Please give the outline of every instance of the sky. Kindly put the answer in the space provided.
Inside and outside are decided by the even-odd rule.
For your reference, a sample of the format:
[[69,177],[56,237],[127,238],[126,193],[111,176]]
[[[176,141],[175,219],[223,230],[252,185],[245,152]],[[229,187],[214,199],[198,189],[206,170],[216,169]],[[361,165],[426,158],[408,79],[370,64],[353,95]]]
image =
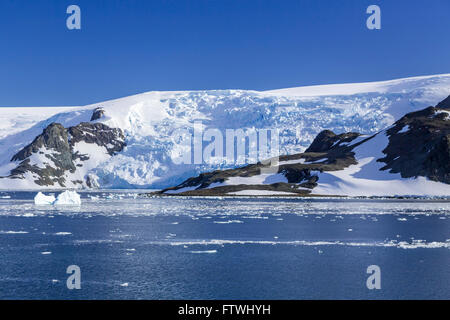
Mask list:
[[[374,81],[413,76],[450,73],[450,42],[448,36],[450,29],[450,1],[446,0],[339,0],[122,0],[35,0],[0,0],[0,106],[48,106],[83,105],[154,90],[252,89],[265,90],[308,85]],[[66,25],[67,7],[74,4],[81,8],[81,30],[69,30]],[[377,4],[381,10],[381,30],[369,30],[366,25],[368,5]]]

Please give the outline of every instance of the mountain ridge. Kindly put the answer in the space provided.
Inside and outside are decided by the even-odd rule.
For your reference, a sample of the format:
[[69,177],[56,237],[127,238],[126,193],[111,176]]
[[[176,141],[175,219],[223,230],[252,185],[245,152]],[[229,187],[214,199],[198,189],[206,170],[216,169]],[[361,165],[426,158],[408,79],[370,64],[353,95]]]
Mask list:
[[450,88],[450,75],[440,75],[393,80],[368,84],[344,84],[348,87],[354,87],[351,95],[344,92],[338,95],[330,85],[321,86],[320,95],[309,87],[299,87],[311,93],[297,96],[298,91],[287,94],[246,90],[210,90],[163,92],[149,92],[128,97],[101,102],[81,107],[56,108],[52,111],[45,108],[19,108],[16,115],[11,108],[0,108],[4,120],[0,125],[0,176],[7,177],[19,165],[18,161],[11,161],[12,157],[29,144],[53,122],[59,123],[65,128],[73,127],[83,123],[101,123],[113,129],[121,129],[127,146],[113,156],[97,159],[96,165],[79,177],[84,182],[72,185],[39,185],[27,180],[0,178],[0,189],[82,188],[86,187],[86,177],[93,177],[100,188],[165,188],[179,183],[202,172],[236,167],[236,163],[175,164],[172,158],[183,151],[173,136],[174,131],[184,128],[192,132],[194,121],[200,121],[205,128],[214,128],[225,134],[226,129],[262,130],[276,128],[280,130],[280,154],[292,155],[306,150],[317,135],[325,128],[337,133],[352,131],[370,135],[388,127],[406,113],[432,105],[448,96]]

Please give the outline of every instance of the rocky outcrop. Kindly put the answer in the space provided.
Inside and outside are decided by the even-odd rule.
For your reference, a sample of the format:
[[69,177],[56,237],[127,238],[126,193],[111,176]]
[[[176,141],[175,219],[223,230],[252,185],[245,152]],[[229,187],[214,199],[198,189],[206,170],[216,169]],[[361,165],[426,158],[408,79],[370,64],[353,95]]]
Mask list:
[[324,130],[318,134],[312,143],[309,148],[306,149],[305,153],[314,152],[325,152],[330,150],[334,148],[337,148],[348,143],[352,141],[360,135],[359,133],[351,132],[337,135],[333,132],[329,130]]
[[70,149],[68,141],[67,131],[61,124],[57,123],[52,123],[44,129],[42,133],[34,139],[32,143],[25,147],[12,157],[11,161],[19,161],[24,160],[33,154],[38,152],[43,147],[51,149],[59,150],[64,153],[67,153],[64,151],[69,151]]
[[68,128],[67,131],[70,136],[70,145],[73,146],[77,143],[83,141],[87,143],[96,144],[96,145],[105,147],[110,155],[114,155],[115,153],[119,152],[123,149],[124,145],[124,135],[121,129],[116,128],[112,128],[102,123],[93,123],[83,122],[78,125]]
[[[19,165],[11,171],[10,178],[19,179],[23,179],[26,173],[31,173],[35,179],[36,184],[43,186],[46,185],[56,185],[54,184],[64,185],[64,180],[63,176],[66,171],[73,172],[76,170],[72,157],[71,147],[68,140],[67,130],[60,124],[56,123],[52,123],[48,127],[44,129],[42,134],[36,137],[34,141],[20,151],[12,157],[11,161],[21,161]],[[33,155],[48,159],[48,164],[43,167],[31,160]],[[58,152],[47,153],[48,150],[54,150]]]
[[101,107],[96,107],[98,108],[95,108],[91,117],[90,121],[93,121],[101,119],[104,115],[105,114],[105,110]]
[[421,176],[426,177],[432,180],[446,183],[450,183],[450,112],[448,109],[450,106],[450,97],[440,103],[435,107],[430,107],[420,111],[409,113],[396,122],[387,132],[389,136],[389,145],[382,151],[387,155],[378,161],[386,163],[382,170],[387,170],[392,173],[400,173],[403,178],[409,178]]
[[448,97],[436,105],[436,108],[439,109],[450,109],[450,96]]
[[[64,128],[60,123],[53,123],[47,126],[32,142],[17,153],[12,157],[11,161],[15,162],[19,162],[18,166],[12,170],[8,178],[17,179],[24,179],[27,174],[32,176],[35,183],[41,186],[45,186],[66,187],[68,174],[73,174],[83,166],[83,162],[88,161],[92,155],[78,152],[75,147],[80,141],[98,147],[104,147],[109,155],[111,156],[123,149],[125,145],[125,139],[122,130],[117,128],[111,128],[104,124],[100,123],[86,123],[84,122],[72,127]],[[71,180],[71,184],[79,184],[91,187],[99,186],[93,175],[86,175],[83,180]]]

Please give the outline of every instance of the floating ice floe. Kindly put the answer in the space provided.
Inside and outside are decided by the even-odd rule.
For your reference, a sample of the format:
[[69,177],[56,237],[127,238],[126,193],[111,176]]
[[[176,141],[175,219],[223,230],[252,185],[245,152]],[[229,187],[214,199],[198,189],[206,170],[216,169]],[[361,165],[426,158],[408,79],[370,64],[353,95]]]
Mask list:
[[34,201],[36,205],[81,205],[81,200],[80,195],[76,192],[67,190],[58,195],[59,196],[55,199],[54,195],[47,196],[40,192],[35,196]]
[[34,203],[37,205],[52,205],[55,200],[56,200],[54,196],[53,195],[47,196],[42,193],[43,192],[38,192],[34,199]]
[[6,231],[0,230],[0,234],[26,234],[29,232],[25,231]]
[[58,196],[55,202],[54,201],[54,205],[81,205],[81,200],[80,196],[77,192],[68,190],[58,195]]
[[201,251],[190,251],[190,253],[197,254],[212,254],[217,253],[217,250],[203,250]]
[[237,220],[228,220],[226,221],[214,221],[213,223],[219,224],[223,224],[238,223],[243,223],[243,221]]

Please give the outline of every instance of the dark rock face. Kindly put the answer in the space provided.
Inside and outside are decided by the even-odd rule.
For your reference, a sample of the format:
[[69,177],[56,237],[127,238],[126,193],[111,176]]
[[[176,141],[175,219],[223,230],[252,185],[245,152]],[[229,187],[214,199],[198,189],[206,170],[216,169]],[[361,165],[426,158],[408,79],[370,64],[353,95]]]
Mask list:
[[105,110],[103,108],[99,107],[95,108],[91,117],[90,121],[94,121],[99,119],[102,118],[105,113]]
[[[22,178],[26,172],[34,173],[35,181],[38,185],[52,185],[57,184],[64,185],[64,180],[63,176],[65,171],[74,172],[76,168],[72,160],[71,146],[69,144],[66,130],[61,124],[53,123],[44,129],[42,134],[36,137],[35,140],[12,157],[11,161],[21,161],[20,165],[11,171],[10,177],[15,178]],[[36,165],[32,165],[29,157],[33,154],[38,153],[42,155],[44,150],[52,149],[59,151],[53,153],[43,155],[54,165],[46,165],[45,168],[41,168]]]
[[407,114],[395,123],[387,132],[389,136],[389,144],[383,152],[387,155],[384,158],[377,160],[386,164],[381,170],[388,170],[392,173],[400,173],[403,178],[408,178],[422,176],[434,181],[450,183],[450,111],[444,108],[450,107],[450,97],[440,103],[435,107],[429,107],[423,110]]
[[94,143],[100,146],[104,146],[108,151],[109,154],[112,155],[122,150],[124,146],[124,141],[125,137],[121,129],[115,128],[111,128],[106,125],[102,123],[91,123],[83,122],[75,126],[71,127],[67,130],[70,136],[70,142],[71,146],[75,145],[78,142],[83,141],[87,143]]
[[448,97],[436,105],[436,108],[441,109],[450,109],[450,96]]
[[68,138],[66,129],[62,125],[58,123],[52,123],[44,129],[42,134],[36,137],[32,143],[25,147],[15,155],[12,157],[11,161],[18,161],[23,160],[35,153],[41,148],[45,146],[45,147],[57,150],[65,151],[69,151],[70,148],[68,142]]
[[351,132],[341,134],[337,135],[333,132],[329,130],[324,130],[318,134],[308,149],[305,150],[305,152],[324,152],[328,151],[333,148],[339,147],[343,143],[349,143],[360,135],[359,133]]
[[100,186],[97,179],[98,179],[95,175],[89,174],[85,177],[87,187],[92,188],[99,188]]
[[[117,128],[111,128],[101,123],[82,123],[67,129],[58,123],[52,123],[38,136],[29,144],[12,157],[11,161],[21,161],[17,167],[11,171],[9,178],[22,179],[26,173],[31,173],[36,184],[44,186],[60,186],[65,187],[66,182],[65,175],[67,172],[74,173],[82,164],[75,165],[75,160],[84,161],[89,160],[89,155],[79,153],[74,151],[75,144],[83,141],[87,143],[94,144],[105,147],[110,155],[120,152],[125,146],[125,139],[122,130]],[[49,160],[44,162],[44,167],[40,167],[35,164],[31,164],[31,156],[38,155]],[[86,182],[87,185],[94,185],[92,176]],[[76,184],[82,184],[84,181],[71,181]]]

